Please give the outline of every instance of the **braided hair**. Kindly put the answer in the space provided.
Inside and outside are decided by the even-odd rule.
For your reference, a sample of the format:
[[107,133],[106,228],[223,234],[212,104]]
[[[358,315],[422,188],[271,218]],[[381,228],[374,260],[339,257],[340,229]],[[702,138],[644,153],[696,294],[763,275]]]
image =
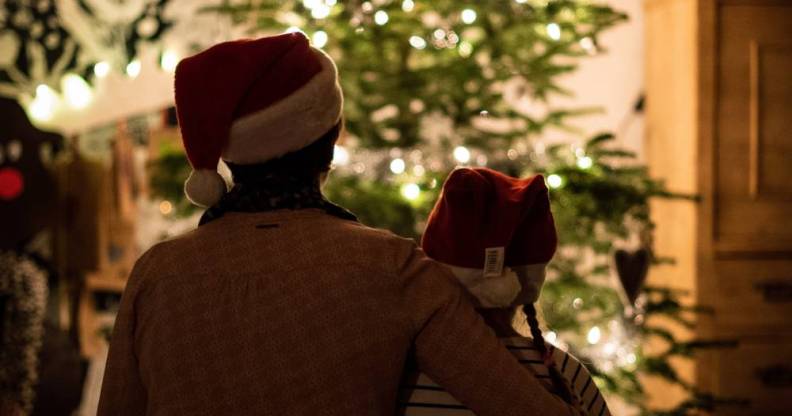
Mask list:
[[550,378],[554,388],[563,400],[574,407],[578,410],[582,410],[582,404],[580,399],[577,394],[573,391],[569,383],[557,367],[552,357],[551,353],[548,349],[538,322],[536,309],[534,304],[525,304],[522,309],[525,314],[532,336],[534,345],[541,355],[545,364],[549,371]]

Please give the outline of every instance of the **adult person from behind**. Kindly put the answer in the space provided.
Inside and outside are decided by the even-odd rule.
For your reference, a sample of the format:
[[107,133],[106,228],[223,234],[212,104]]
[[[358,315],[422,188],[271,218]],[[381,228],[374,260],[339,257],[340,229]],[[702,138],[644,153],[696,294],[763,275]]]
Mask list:
[[[574,410],[553,396],[502,347],[471,306],[459,285],[444,267],[426,257],[412,241],[359,224],[353,215],[323,198],[319,185],[330,166],[334,145],[341,128],[342,95],[333,61],[309,44],[304,34],[295,33],[266,38],[223,43],[182,61],[176,69],[175,92],[177,111],[187,155],[194,169],[184,188],[196,204],[209,207],[196,230],[151,248],[137,262],[124,293],[113,333],[99,407],[98,415],[393,415],[399,382],[408,352],[413,351],[421,368],[479,415],[574,415]],[[229,165],[235,185],[229,193],[216,169],[220,157]]]

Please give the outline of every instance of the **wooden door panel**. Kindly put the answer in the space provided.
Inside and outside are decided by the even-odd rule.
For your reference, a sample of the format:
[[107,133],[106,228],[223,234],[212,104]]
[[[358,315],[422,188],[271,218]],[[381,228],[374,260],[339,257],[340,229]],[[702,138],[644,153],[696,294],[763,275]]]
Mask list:
[[788,255],[792,257],[792,141],[792,33],[789,23],[792,19],[792,3],[786,5],[764,6],[726,5],[721,7],[720,14],[717,121],[718,131],[715,147],[716,160],[715,225],[715,248],[721,254],[728,253]]
[[776,337],[772,338],[744,338],[739,340],[738,347],[713,352],[719,369],[716,393],[723,397],[736,398],[747,400],[746,406],[718,409],[715,414],[723,416],[731,415],[772,416],[788,414],[792,404],[792,340],[788,337]]
[[712,277],[714,282],[716,303],[712,305],[714,309],[713,322],[717,327],[718,335],[729,337],[748,335],[757,335],[773,333],[792,333],[792,262],[771,260],[757,261],[729,260],[716,262],[713,269],[714,273]]

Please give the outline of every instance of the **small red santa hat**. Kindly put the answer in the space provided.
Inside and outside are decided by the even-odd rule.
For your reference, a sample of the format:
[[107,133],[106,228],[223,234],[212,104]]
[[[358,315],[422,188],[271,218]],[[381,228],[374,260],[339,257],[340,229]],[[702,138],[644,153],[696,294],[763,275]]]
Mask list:
[[422,247],[429,257],[447,265],[475,298],[479,307],[498,308],[536,302],[545,278],[545,267],[556,251],[557,237],[544,178],[540,175],[524,179],[513,178],[493,170],[484,168],[460,168],[451,173],[444,184],[440,197],[429,217],[422,241]]
[[190,200],[197,205],[206,207],[215,204],[227,190],[225,182],[216,170],[220,159],[239,164],[260,163],[306,147],[336,125],[341,117],[343,98],[335,65],[330,57],[320,50],[310,46],[305,34],[297,32],[251,40],[240,40],[222,43],[181,61],[175,71],[175,97],[177,113],[185,149],[193,170],[185,185],[185,192]]

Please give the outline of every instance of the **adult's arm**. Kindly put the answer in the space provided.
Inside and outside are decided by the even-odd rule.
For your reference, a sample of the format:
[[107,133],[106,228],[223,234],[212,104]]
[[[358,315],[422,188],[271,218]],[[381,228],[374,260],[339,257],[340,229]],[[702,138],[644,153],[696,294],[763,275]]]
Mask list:
[[134,339],[136,318],[135,305],[146,274],[150,266],[148,251],[137,261],[128,281],[122,297],[115,323],[110,344],[105,372],[102,383],[97,416],[123,416],[142,415],[146,414],[147,399],[146,392],[141,380],[134,344]]
[[409,316],[415,332],[414,344],[416,359],[420,369],[445,388],[461,402],[480,416],[543,415],[575,415],[575,410],[548,392],[533,375],[521,366],[517,361],[501,344],[492,331],[474,309],[462,287],[445,267],[430,259],[414,243],[404,240],[397,250],[397,271],[405,313]]

